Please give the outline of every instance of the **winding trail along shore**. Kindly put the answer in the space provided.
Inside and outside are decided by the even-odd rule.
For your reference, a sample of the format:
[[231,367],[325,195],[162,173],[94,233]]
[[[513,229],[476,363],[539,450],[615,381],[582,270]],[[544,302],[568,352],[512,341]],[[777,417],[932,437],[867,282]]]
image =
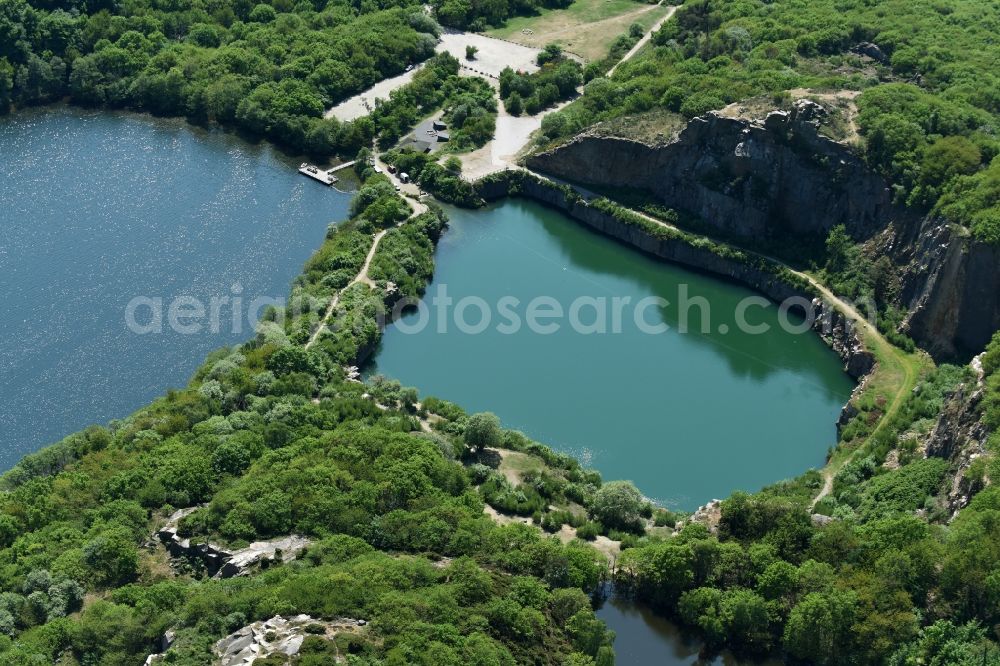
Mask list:
[[[361,283],[375,289],[375,284],[368,275],[369,268],[381,241],[390,229],[384,229],[374,235],[372,245],[361,268],[356,276],[344,287],[336,293],[327,308],[316,329],[305,344],[306,349],[312,347],[326,328],[339,303],[341,295],[356,284]],[[388,170],[387,165],[376,156],[373,163],[382,170],[383,175],[387,176],[394,186],[408,194],[419,197],[420,193],[414,185],[401,183],[396,176]],[[412,208],[411,216],[396,226],[401,226],[415,217],[427,212],[428,206],[417,198],[406,201]]]
[[328,322],[339,303],[340,297],[346,290],[359,283],[363,283],[374,288],[374,284],[368,276],[368,271],[371,263],[378,248],[380,242],[389,230],[381,230],[374,236],[372,245],[358,274],[344,287],[335,294],[316,329],[312,334],[304,347],[308,349],[316,342],[321,334],[326,328]]
[[[877,364],[869,378],[880,372],[892,375],[901,374],[897,381],[897,388],[889,400],[886,410],[880,418],[878,423],[868,438],[873,437],[890,423],[916,385],[920,375],[918,362],[914,362],[911,356],[891,344],[870,321],[865,318],[850,304],[837,297],[831,290],[807,273],[798,271],[771,257],[766,257],[787,268],[798,276],[806,280],[821,293],[824,298],[835,307],[857,327],[864,345],[876,356]],[[810,503],[810,509],[814,508],[817,503],[832,492],[834,478],[841,468],[852,459],[862,447],[857,445],[851,452],[839,448],[822,469],[823,486]]]
[[[930,363],[919,354],[907,354],[887,341],[871,323],[859,316],[856,320],[857,313],[847,304],[838,299],[822,285],[809,278],[812,283],[846,315],[857,322],[863,342],[876,355],[877,363],[869,377],[875,377],[877,373],[882,373],[896,385],[886,409],[868,439],[874,436],[891,423],[893,419],[916,386],[921,373],[921,369]],[[811,502],[810,509],[814,508],[818,502],[831,493],[835,476],[844,465],[850,462],[859,451],[863,450],[863,446],[859,445],[850,450],[839,447],[834,452],[827,464],[822,468],[823,486]]]
[[[920,374],[921,363],[917,355],[905,353],[890,343],[871,322],[862,316],[853,306],[839,298],[825,286],[808,274],[788,268],[810,282],[823,296],[857,326],[862,341],[876,357],[877,363],[869,377],[873,377],[880,372],[891,377],[899,376],[895,381],[897,388],[889,400],[886,409],[868,439],[874,436],[891,423],[894,417],[915,387]],[[810,509],[814,508],[817,503],[832,492],[834,479],[841,468],[853,459],[862,446],[858,446],[849,451],[839,448],[822,469],[823,485],[810,504]]]

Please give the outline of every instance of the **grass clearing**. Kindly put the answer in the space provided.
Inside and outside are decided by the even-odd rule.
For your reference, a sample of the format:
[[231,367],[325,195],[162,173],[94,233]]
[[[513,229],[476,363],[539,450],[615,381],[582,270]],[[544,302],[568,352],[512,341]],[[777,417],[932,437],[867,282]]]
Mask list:
[[588,62],[602,59],[608,55],[611,45],[618,36],[626,32],[632,23],[639,23],[646,31],[670,9],[665,5],[652,5],[632,0],[577,0],[566,9],[544,10],[537,16],[511,18],[504,27],[488,31],[488,35],[527,46],[539,48],[554,42]]
[[504,449],[498,449],[501,459],[499,470],[512,484],[516,485],[520,483],[526,473],[533,472],[538,472],[544,469],[545,465],[544,461],[537,457],[526,453]]
[[662,108],[658,108],[636,114],[615,118],[590,128],[589,132],[597,136],[625,138],[652,144],[662,144],[687,126],[686,118]]

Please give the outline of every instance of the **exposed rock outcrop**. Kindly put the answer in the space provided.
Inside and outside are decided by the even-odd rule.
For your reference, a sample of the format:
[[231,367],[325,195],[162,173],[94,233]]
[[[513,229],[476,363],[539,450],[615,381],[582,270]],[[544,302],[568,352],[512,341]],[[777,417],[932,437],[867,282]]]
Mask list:
[[835,521],[835,518],[825,515],[821,514],[813,513],[810,517],[812,525],[815,527],[824,527]]
[[318,635],[328,639],[334,638],[337,634],[346,632],[357,633],[364,630],[366,621],[344,618],[333,621],[317,620],[308,615],[302,614],[287,619],[279,615],[265,621],[255,622],[240,629],[217,642],[214,647],[218,666],[246,666],[271,655],[280,654],[290,657],[298,654],[306,637],[310,635]]
[[819,134],[817,119],[824,115],[820,105],[800,99],[790,111],[772,111],[762,121],[727,117],[713,113],[691,120],[684,129],[662,143],[650,144],[597,132],[586,133],[561,146],[528,158],[526,166],[543,173],[590,185],[645,189],[665,204],[696,217],[723,236],[752,242],[791,233],[801,238],[822,238],[837,224],[844,224],[853,237],[864,242],[879,236],[880,250],[895,262],[901,281],[901,303],[911,314],[905,325],[910,335],[937,357],[962,356],[982,349],[1000,325],[1000,248],[980,243],[932,217],[923,218],[910,209],[894,205],[891,187],[846,145]]
[[903,275],[903,297],[911,312],[907,325],[911,336],[925,344],[930,352],[940,356],[954,356],[981,350],[1000,326],[1000,248],[980,242],[934,219],[928,219],[918,228],[911,245],[904,238],[898,241],[897,259],[910,259]]
[[[722,500],[718,499],[714,499],[709,502],[697,508],[687,522],[696,523],[701,523],[708,529],[711,534],[718,534],[718,529],[721,518],[721,508]],[[683,526],[684,522],[679,522],[675,527],[675,534],[679,533]]]
[[865,348],[852,321],[820,298],[816,298],[812,300],[813,316],[813,329],[817,331],[828,345],[841,357],[845,364],[845,372],[857,381],[870,373],[875,365],[875,356]]
[[[760,266],[716,253],[706,246],[700,246],[679,238],[659,237],[638,226],[627,224],[608,212],[581,200],[568,197],[565,192],[557,188],[549,187],[532,177],[520,179],[516,186],[518,193],[562,210],[571,217],[596,230],[653,256],[678,264],[710,272],[749,286],[776,302],[795,301],[801,304],[802,314],[811,318],[813,327],[830,347],[843,359],[845,371],[857,381],[874,368],[874,357],[863,346],[852,324],[834,308],[828,308],[824,302]],[[489,200],[507,196],[511,191],[511,183],[496,179],[480,188],[480,195]]]
[[968,382],[960,385],[946,401],[935,425],[925,443],[926,456],[944,458],[952,463],[951,481],[947,493],[948,508],[953,515],[966,506],[973,495],[980,490],[978,479],[970,478],[966,472],[975,460],[987,453],[986,441],[990,433],[981,419],[979,405],[983,396],[982,375]]
[[879,46],[870,42],[859,42],[852,50],[860,55],[866,56],[880,63],[885,64],[889,62],[889,58]]
[[200,561],[211,576],[222,578],[244,575],[261,566],[266,566],[275,560],[288,561],[293,560],[312,542],[304,536],[292,535],[267,541],[253,542],[243,549],[231,550],[207,542],[193,543],[190,539],[179,536],[178,529],[179,522],[199,507],[178,510],[172,514],[165,525],[155,535],[165,546],[172,557],[194,559]]
[[693,119],[672,139],[660,145],[649,145],[628,139],[585,134],[560,147],[527,159],[529,168],[585,184],[646,189],[668,205],[696,216],[728,236],[749,239],[786,233],[825,235],[832,227],[843,223],[855,238],[867,238],[907,213],[892,205],[892,192],[885,182],[846,147],[819,134],[817,120],[822,115],[821,106],[801,99],[790,112],[773,111],[762,122],[711,114]]

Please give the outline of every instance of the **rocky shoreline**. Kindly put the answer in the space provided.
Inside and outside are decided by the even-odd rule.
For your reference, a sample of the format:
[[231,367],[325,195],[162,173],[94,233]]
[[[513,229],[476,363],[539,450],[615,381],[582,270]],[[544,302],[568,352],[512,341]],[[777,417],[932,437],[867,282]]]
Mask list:
[[614,213],[590,204],[570,188],[557,185],[521,171],[512,171],[479,183],[480,196],[489,201],[509,196],[523,196],[560,210],[570,217],[599,232],[656,258],[726,278],[747,286],[776,302],[794,299],[810,304],[812,311],[803,313],[812,320],[814,329],[843,361],[845,372],[856,381],[861,381],[875,366],[874,356],[864,346],[850,321],[827,303],[806,283],[793,284],[790,276],[783,276],[778,264],[768,260],[748,261],[752,254],[719,252],[717,247],[709,243],[694,244],[682,234],[658,236],[643,228],[630,223]]
[[935,216],[895,204],[892,188],[859,157],[851,146],[822,135],[819,130],[824,108],[807,100],[798,100],[790,111],[774,110],[761,119],[731,118],[714,112],[691,120],[681,131],[654,144],[600,133],[600,126],[560,146],[529,157],[525,163],[533,170],[587,185],[643,190],[665,205],[696,218],[725,237],[744,239],[795,237],[821,239],[837,224],[843,224],[855,240],[874,244],[880,254],[891,258],[900,280],[900,304],[911,313],[903,327],[922,347],[938,358],[968,360],[968,350],[982,349],[1000,324],[1000,248],[981,242]]

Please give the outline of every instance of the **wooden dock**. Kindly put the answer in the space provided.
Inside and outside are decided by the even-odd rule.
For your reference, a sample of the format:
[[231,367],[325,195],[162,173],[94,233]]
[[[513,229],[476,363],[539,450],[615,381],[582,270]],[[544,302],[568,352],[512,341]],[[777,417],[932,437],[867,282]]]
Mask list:
[[313,165],[303,163],[297,171],[302,174],[315,180],[325,185],[331,186],[338,181],[337,177],[333,175],[333,170],[325,171]]
[[358,160],[351,160],[353,161],[346,162],[329,169],[327,173],[331,174],[337,171],[351,167],[355,165]]

